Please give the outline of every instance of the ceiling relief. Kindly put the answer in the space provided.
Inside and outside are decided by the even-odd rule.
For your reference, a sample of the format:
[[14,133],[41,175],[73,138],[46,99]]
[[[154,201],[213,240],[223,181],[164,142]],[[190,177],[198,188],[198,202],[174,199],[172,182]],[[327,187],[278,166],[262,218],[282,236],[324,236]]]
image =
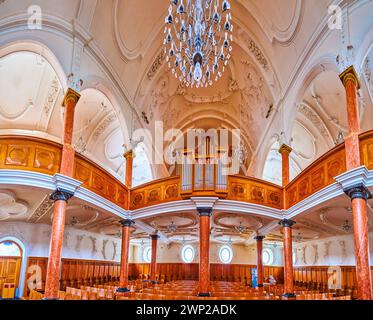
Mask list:
[[214,218],[214,222],[219,231],[230,231],[236,234],[244,234],[249,235],[263,226],[263,222],[260,218],[252,216],[227,213],[225,214],[219,214]]
[[15,194],[9,190],[0,190],[0,221],[18,219],[24,218],[28,211],[28,207],[27,203],[21,200],[17,199]]
[[36,223],[40,220],[47,214],[51,211],[54,205],[53,201],[50,200],[50,198],[49,194],[45,196],[42,201],[36,209],[31,215],[28,219],[28,222],[35,223]]
[[276,2],[269,0],[241,1],[240,2],[248,11],[258,24],[267,37],[270,42],[277,42],[283,45],[289,45],[296,35],[301,25],[305,0],[283,0],[280,5]]
[[373,50],[371,50],[364,63],[363,68],[363,72],[364,78],[368,91],[370,99],[370,103],[373,104]]
[[319,132],[325,139],[327,141],[333,141],[332,137],[328,129],[325,125],[323,121],[318,114],[314,111],[312,107],[305,102],[303,102],[298,108],[298,112],[305,116],[315,127]]

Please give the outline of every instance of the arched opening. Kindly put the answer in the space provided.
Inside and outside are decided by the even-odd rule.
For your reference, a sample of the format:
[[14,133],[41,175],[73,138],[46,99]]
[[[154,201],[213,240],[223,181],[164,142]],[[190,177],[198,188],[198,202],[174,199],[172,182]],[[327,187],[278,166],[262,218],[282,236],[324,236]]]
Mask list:
[[0,297],[4,299],[12,299],[18,296],[20,291],[19,289],[21,281],[21,270],[23,266],[24,250],[19,243],[10,238],[6,239],[0,240]]

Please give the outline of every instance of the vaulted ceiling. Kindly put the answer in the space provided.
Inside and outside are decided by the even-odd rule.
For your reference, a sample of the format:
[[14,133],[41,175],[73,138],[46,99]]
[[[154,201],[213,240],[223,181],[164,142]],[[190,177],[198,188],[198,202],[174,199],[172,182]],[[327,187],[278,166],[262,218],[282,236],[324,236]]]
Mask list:
[[[0,5],[0,62],[0,103],[1,133],[33,134],[56,141],[61,140],[63,110],[60,106],[67,76],[71,72],[85,81],[77,111],[74,141],[77,150],[123,180],[125,164],[123,152],[132,128],[144,128],[153,132],[155,121],[163,121],[165,130],[175,127],[185,132],[189,128],[241,129],[246,154],[245,173],[280,184],[280,157],[277,150],[282,142],[290,144],[294,150],[291,156],[291,173],[293,177],[335,145],[338,135],[347,133],[344,89],[338,77],[339,72],[336,59],[349,43],[345,20],[342,30],[329,30],[329,4],[339,4],[346,20],[346,4],[349,3],[350,39],[355,51],[355,66],[360,76],[361,88],[359,94],[362,131],[371,130],[373,121],[373,49],[372,22],[373,0],[316,1],[296,0],[232,0],[234,31],[233,56],[223,77],[213,87],[206,89],[192,89],[181,86],[167,67],[162,46],[164,20],[170,0],[137,1],[132,0],[37,0],[32,3],[41,6],[44,24],[42,30],[27,30],[24,17],[30,2],[4,0]],[[299,219],[294,236],[304,240],[341,233],[341,226],[348,218],[348,204],[327,204],[323,212],[317,211]],[[213,232],[215,241],[228,241],[245,242],[260,226],[271,222],[257,217],[234,216],[227,222],[221,212],[213,221]],[[192,242],[198,235],[198,224],[194,213],[182,215],[175,213],[161,219],[150,219],[143,222],[150,226],[158,225],[172,240],[181,241],[187,237]],[[137,152],[134,173],[134,185],[169,175],[163,166],[149,165],[154,141],[148,140]],[[101,213],[96,217],[95,211],[73,203],[68,221],[74,216],[90,230],[116,235],[119,230],[117,223]],[[29,218],[23,207],[27,202],[28,214],[32,214],[42,202],[45,195],[35,202],[24,193],[14,195],[14,190],[7,190],[1,199],[9,204],[11,197],[19,200],[15,209],[0,212],[0,219],[18,219],[8,214],[14,211],[17,217]],[[8,44],[27,40],[42,44],[35,53],[9,54],[6,50]],[[60,70],[48,59],[46,47],[50,48],[60,65]],[[281,235],[279,228],[271,234],[270,239],[279,239]],[[177,226],[177,232],[170,232],[167,228],[173,221]],[[134,233],[138,239],[146,236],[138,230]],[[241,225],[246,228],[242,234],[236,229]],[[132,111],[136,117],[132,127]]]

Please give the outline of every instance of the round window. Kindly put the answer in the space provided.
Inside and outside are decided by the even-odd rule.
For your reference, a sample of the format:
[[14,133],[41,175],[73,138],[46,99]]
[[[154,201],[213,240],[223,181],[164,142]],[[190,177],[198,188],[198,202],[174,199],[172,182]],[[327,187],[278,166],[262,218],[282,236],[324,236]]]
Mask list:
[[189,263],[193,262],[195,256],[195,252],[194,248],[190,245],[185,245],[181,251],[181,257],[185,263]]
[[150,263],[151,261],[152,255],[152,251],[150,246],[148,246],[144,248],[143,255],[143,259],[146,263]]
[[274,262],[274,255],[272,250],[267,248],[263,250],[262,258],[263,260],[263,264],[266,265],[272,265]]
[[219,251],[219,257],[221,262],[227,264],[231,262],[233,258],[233,252],[231,248],[232,247],[226,246],[222,246]]
[[189,263],[193,262],[195,256],[195,252],[194,248],[190,245],[187,245],[182,248],[182,259],[185,263]]

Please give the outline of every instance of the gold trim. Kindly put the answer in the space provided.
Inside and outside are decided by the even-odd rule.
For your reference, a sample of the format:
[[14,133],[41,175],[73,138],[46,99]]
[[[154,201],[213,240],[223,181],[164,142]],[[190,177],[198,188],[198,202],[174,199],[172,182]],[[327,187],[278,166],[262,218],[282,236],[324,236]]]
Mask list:
[[284,144],[280,147],[279,152],[280,154],[284,153],[282,152],[285,151],[289,154],[294,150],[289,146],[285,144]]
[[131,150],[127,151],[125,154],[124,152],[124,156],[127,160],[127,158],[135,158],[135,154],[133,150]]
[[81,96],[81,95],[74,90],[70,88],[68,88],[68,89],[63,100],[63,102],[62,106],[65,107],[67,102],[71,100],[73,100],[76,105]]
[[339,75],[339,77],[345,87],[348,80],[352,80],[356,85],[358,90],[360,89],[360,84],[358,76],[353,65],[352,65]]

